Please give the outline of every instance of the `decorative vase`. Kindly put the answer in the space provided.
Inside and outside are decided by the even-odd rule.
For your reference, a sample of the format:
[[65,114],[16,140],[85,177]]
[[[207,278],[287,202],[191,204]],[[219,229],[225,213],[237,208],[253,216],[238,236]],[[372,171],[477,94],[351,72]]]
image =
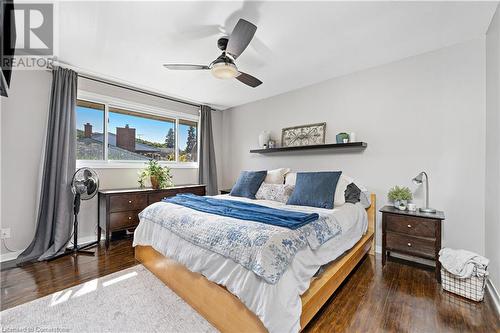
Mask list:
[[159,182],[157,177],[155,176],[151,176],[150,178],[151,184],[153,189],[159,189]]
[[344,143],[344,139],[348,140],[349,139],[349,135],[346,133],[342,132],[336,135],[336,143],[339,144]]
[[270,132],[268,131],[264,131],[259,134],[259,147],[264,148],[265,145],[267,145],[270,139]]
[[397,208],[402,211],[406,210],[408,205],[408,201],[406,200],[397,200],[395,201],[394,202],[394,207]]

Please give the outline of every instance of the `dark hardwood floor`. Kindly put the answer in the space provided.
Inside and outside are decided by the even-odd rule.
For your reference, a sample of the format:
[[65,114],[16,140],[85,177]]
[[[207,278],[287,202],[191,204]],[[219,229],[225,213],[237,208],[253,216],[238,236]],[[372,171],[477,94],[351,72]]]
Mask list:
[[105,250],[104,242],[98,247],[96,256],[87,256],[81,255],[75,258],[71,256],[65,256],[49,262],[39,262],[19,267],[9,268],[5,269],[2,267],[0,284],[1,288],[1,308],[2,310],[51,294],[57,291],[77,285],[114,272],[122,270],[137,264],[134,254],[130,239],[112,241],[109,251]]
[[[382,271],[380,257],[367,256],[336,293],[303,331],[308,332],[500,332],[500,323],[488,295],[483,303],[475,303],[442,291],[434,276],[433,271],[420,269],[394,260],[387,263]],[[80,256],[76,261],[71,257],[65,257],[49,262],[30,264],[23,267],[3,268],[1,272],[1,310],[6,309],[81,283],[136,265],[130,239],[112,241],[109,251],[105,251],[103,244],[99,247],[97,257]]]

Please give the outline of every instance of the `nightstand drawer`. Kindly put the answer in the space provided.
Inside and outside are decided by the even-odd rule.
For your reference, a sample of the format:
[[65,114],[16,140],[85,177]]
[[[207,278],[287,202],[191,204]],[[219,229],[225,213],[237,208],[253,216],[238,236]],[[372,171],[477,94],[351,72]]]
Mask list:
[[436,243],[433,239],[424,239],[391,232],[386,232],[386,248],[389,250],[395,250],[403,252],[410,254],[414,254],[423,257],[434,259],[435,255]]
[[139,222],[138,214],[142,211],[140,209],[135,211],[129,211],[110,213],[110,229],[114,231],[133,227],[137,226]]
[[391,231],[405,234],[414,236],[418,236],[432,238],[436,238],[435,229],[435,221],[431,219],[421,218],[416,218],[408,216],[387,214],[385,218],[386,218],[386,225],[387,231]]
[[147,196],[138,194],[127,194],[125,195],[115,195],[110,197],[110,206],[109,208],[110,212],[118,212],[134,210],[140,210],[144,209],[147,205]]

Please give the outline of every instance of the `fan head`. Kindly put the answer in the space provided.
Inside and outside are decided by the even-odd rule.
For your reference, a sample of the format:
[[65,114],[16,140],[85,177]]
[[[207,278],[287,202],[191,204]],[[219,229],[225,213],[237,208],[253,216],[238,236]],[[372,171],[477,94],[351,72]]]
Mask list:
[[99,179],[97,173],[91,168],[84,167],[77,170],[74,174],[72,180],[71,187],[73,194],[80,195],[80,200],[87,200],[93,198],[97,192],[99,187]]

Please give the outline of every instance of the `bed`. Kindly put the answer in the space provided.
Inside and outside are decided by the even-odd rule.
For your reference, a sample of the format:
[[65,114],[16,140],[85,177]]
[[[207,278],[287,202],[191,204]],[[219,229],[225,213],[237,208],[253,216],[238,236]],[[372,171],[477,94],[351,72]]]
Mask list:
[[[347,204],[326,212],[322,209],[298,207],[293,208],[302,211],[317,211],[321,214],[332,214],[343,230],[342,237],[333,237],[314,250],[303,248],[298,250],[289,266],[278,281],[265,281],[250,270],[224,255],[196,245],[158,223],[149,222],[150,216],[141,218],[141,222],[135,232],[134,241],[136,259],[160,279],[221,332],[267,332],[286,331],[297,332],[304,328],[343,281],[368,252],[374,254],[375,215],[376,197],[371,193],[370,198],[371,204],[367,209],[359,204]],[[206,213],[192,211],[182,206],[184,215],[198,215],[204,218]],[[259,200],[260,205],[282,208],[284,204]],[[247,201],[251,199],[229,197],[224,195],[214,198]],[[167,203],[158,203],[158,208],[166,208]],[[314,274],[322,267],[320,275]],[[169,213],[174,207],[169,207]]]

